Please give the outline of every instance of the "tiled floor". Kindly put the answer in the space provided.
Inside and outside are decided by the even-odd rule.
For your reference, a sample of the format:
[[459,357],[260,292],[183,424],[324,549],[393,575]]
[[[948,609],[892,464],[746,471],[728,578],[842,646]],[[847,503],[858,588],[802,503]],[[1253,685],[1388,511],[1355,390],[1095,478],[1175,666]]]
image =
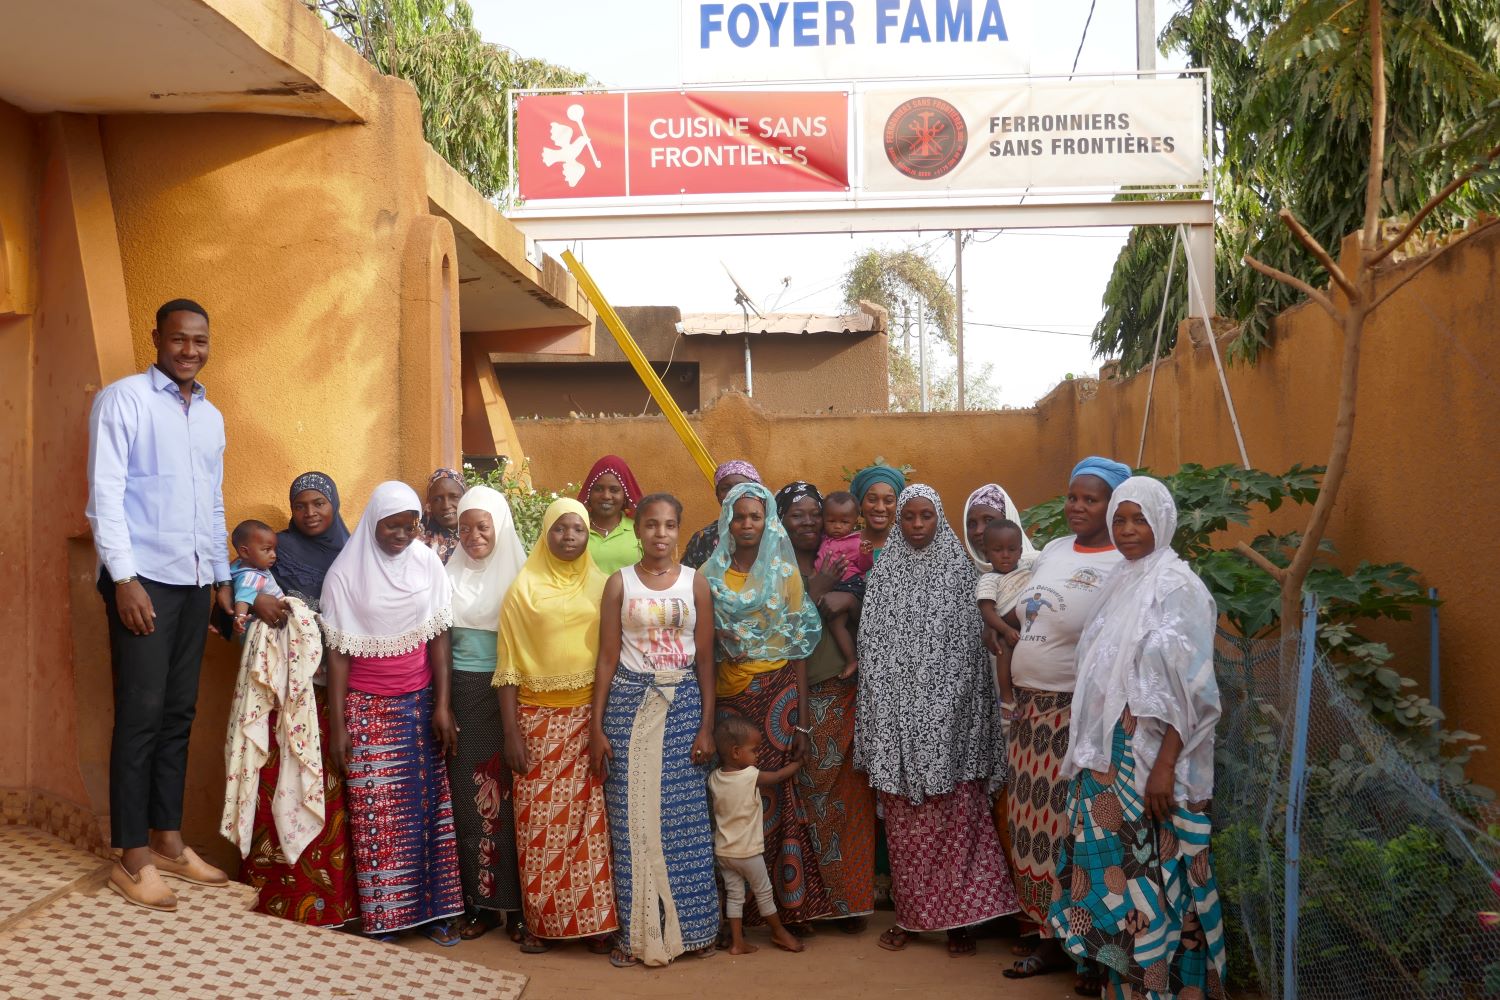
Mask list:
[[0,927],[37,901],[67,888],[82,879],[86,879],[103,866],[101,859],[39,831],[23,826],[0,826]]
[[[247,911],[250,890],[243,886],[214,889],[168,880],[180,898],[176,913],[158,913],[131,906],[104,887],[70,894],[0,930],[0,997],[22,1000],[156,1000],[225,1000],[229,998],[303,1000],[351,996],[363,1000],[424,1000],[439,997],[457,1000],[516,1000],[525,988],[526,976],[374,942],[353,935],[309,927]],[[21,843],[32,855],[73,850],[48,837],[38,843]],[[62,860],[32,858],[31,863],[55,878],[70,870]],[[12,865],[0,869],[0,883],[14,873]],[[15,840],[0,840],[0,851],[8,851]]]

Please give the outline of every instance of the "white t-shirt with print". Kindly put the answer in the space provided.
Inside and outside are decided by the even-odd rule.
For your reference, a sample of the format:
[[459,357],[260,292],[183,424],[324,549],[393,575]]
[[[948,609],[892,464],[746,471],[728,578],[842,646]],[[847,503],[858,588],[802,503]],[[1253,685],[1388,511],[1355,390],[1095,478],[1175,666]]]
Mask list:
[[1046,691],[1074,691],[1077,673],[1075,646],[1097,607],[1102,584],[1123,559],[1117,549],[1078,549],[1075,535],[1051,541],[1043,550],[1033,568],[1030,585],[1015,604],[1020,636],[1010,667],[1014,686]]

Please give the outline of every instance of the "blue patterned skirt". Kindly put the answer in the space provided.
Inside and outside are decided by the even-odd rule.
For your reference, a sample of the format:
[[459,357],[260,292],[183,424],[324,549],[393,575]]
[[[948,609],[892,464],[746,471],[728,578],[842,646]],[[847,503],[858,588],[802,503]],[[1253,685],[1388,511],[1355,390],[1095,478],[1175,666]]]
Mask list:
[[1071,782],[1067,812],[1072,835],[1062,843],[1055,894],[1048,918],[1053,932],[1076,959],[1098,962],[1108,977],[1108,997],[1192,1000],[1224,997],[1225,960],[1222,917],[1210,853],[1211,824],[1207,814],[1176,806],[1170,823],[1157,823],[1145,816],[1143,801],[1135,786],[1136,765],[1131,740],[1136,721],[1127,712],[1115,729],[1109,772],[1083,771]]
[[702,721],[701,691],[692,671],[675,671],[646,675],[621,666],[617,670],[609,694],[602,728],[613,752],[605,792],[612,849],[620,945],[647,965],[663,965],[684,952],[713,945],[719,929],[719,904],[706,782],[708,769],[692,764],[691,751]]

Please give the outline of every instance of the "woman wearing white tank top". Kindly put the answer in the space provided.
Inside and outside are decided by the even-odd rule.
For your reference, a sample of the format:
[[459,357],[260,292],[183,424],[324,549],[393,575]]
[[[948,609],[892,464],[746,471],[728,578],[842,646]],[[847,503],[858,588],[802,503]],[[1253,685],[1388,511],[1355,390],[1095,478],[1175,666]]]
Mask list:
[[600,643],[594,690],[591,766],[606,779],[606,801],[613,852],[620,933],[610,961],[616,965],[664,965],[685,952],[712,955],[720,923],[706,778],[713,753],[714,679],[712,598],[705,578],[676,560],[682,504],[668,494],[645,496],[637,507],[635,530],[644,551],[640,562],[612,574],[602,598]]

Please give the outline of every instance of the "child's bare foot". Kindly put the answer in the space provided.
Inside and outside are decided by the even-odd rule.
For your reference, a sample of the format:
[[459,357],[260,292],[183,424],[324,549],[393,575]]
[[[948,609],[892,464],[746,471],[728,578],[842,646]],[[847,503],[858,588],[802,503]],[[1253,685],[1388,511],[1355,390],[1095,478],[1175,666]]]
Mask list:
[[728,953],[732,955],[741,955],[750,954],[758,951],[758,947],[742,940],[736,941],[732,941],[728,949]]
[[842,680],[846,680],[854,676],[858,669],[858,665],[857,660],[850,659],[843,671],[838,675],[838,679]]
[[772,929],[772,942],[779,948],[788,952],[799,953],[803,951],[805,947],[803,943],[783,926],[778,926]]

